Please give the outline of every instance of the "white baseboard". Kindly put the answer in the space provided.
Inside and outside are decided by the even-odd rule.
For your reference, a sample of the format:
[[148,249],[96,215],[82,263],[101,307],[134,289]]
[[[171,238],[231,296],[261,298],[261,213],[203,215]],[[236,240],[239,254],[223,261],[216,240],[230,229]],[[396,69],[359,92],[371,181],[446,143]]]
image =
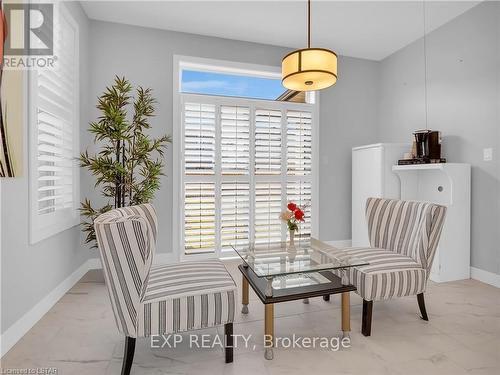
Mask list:
[[83,264],[46,296],[4,332],[0,337],[0,359],[45,315],[67,292],[88,272],[91,259],[87,261]]
[[493,286],[500,288],[500,275],[487,271],[479,269],[474,267],[470,267],[470,274],[471,279],[474,279]]
[[102,269],[102,264],[100,258],[92,258],[87,261],[88,269],[89,270],[98,269]]

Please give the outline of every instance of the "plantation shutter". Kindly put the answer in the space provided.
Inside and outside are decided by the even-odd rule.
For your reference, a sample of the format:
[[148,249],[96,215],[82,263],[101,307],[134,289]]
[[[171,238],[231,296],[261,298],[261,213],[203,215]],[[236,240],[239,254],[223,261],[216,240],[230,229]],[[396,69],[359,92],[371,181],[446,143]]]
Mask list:
[[282,224],[279,216],[282,209],[282,192],[281,185],[278,181],[274,183],[257,183],[255,187],[255,243],[257,244],[277,242],[281,241],[282,235]]
[[300,224],[299,236],[306,239],[311,233],[312,163],[312,112],[294,103],[273,103],[236,98],[210,97],[182,93],[183,133],[183,184],[183,242],[185,255],[204,254],[219,255],[234,248],[247,248],[252,242],[260,245],[279,242],[287,238],[287,226],[278,218],[287,201],[293,201],[305,209],[305,222]]
[[37,211],[38,215],[45,215],[60,210],[75,207],[74,197],[75,149],[74,132],[78,131],[78,119],[76,91],[78,75],[75,69],[76,65],[76,58],[75,45],[77,45],[75,28],[70,25],[65,17],[61,16],[58,24],[54,29],[54,52],[57,58],[54,68],[34,71],[35,93],[33,108],[37,138],[36,147]]
[[250,191],[249,184],[244,182],[223,182],[221,188],[221,244],[223,250],[230,249],[231,245],[239,248],[248,246],[249,242],[250,208]]
[[312,120],[310,112],[294,111],[287,111],[287,175],[302,176],[311,174],[312,160]]
[[184,149],[185,171],[186,175],[207,175],[214,174],[215,166],[215,106],[206,104],[194,103],[186,103],[184,110]]
[[248,107],[234,106],[222,106],[220,111],[221,131],[221,166],[222,174],[227,175],[240,175],[249,174],[249,169],[250,155],[249,151],[250,137],[250,110]]
[[259,109],[255,111],[255,174],[260,175],[278,175],[281,173],[282,161],[281,138],[281,111],[275,110],[263,110]]
[[185,250],[186,254],[213,252],[215,248],[215,184],[208,182],[194,183],[185,183],[184,192],[185,192],[184,203],[184,234]]
[[304,222],[301,223],[297,235],[301,238],[306,238],[311,236],[311,210],[312,188],[311,182],[312,164],[312,116],[310,112],[304,111],[288,110],[286,115],[287,121],[287,188],[287,200],[294,202],[304,209]]
[[311,182],[307,181],[289,181],[287,184],[287,199],[294,202],[300,206],[304,208],[304,222],[300,223],[298,234],[301,238],[305,238],[310,237],[311,233],[311,196],[312,198]]

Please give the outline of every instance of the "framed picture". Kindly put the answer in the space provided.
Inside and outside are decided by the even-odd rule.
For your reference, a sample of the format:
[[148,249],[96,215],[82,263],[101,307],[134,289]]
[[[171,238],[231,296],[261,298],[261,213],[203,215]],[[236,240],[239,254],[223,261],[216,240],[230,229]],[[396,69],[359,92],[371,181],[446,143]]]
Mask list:
[[3,11],[2,2],[0,0],[0,177],[18,177],[22,175],[23,157],[23,148],[24,100],[23,90],[24,86],[24,76],[23,71],[5,69],[4,62],[5,45],[8,35],[8,27],[5,15]]

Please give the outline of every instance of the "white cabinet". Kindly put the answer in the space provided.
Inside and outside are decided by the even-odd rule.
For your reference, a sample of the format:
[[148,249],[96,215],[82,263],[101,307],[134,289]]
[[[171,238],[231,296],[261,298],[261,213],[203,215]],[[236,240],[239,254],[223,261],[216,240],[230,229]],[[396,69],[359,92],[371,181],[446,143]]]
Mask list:
[[363,146],[352,148],[352,246],[369,246],[367,226],[365,216],[365,209],[367,198],[372,197],[399,198],[400,194],[400,185],[397,176],[392,172],[392,168],[403,155],[406,152],[410,152],[410,144],[383,143]]
[[434,260],[430,277],[432,281],[441,282],[465,279],[470,278],[470,210],[471,172],[469,164],[455,163],[444,163],[440,164],[431,164],[400,166],[393,166],[393,170],[399,177],[401,185],[401,199],[410,200],[427,201],[443,205],[447,207],[446,217],[439,244]]

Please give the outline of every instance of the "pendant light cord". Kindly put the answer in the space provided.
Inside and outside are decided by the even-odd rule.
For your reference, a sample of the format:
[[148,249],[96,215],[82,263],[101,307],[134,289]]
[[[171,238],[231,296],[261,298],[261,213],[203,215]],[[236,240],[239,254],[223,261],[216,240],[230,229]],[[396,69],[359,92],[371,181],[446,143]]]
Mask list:
[[424,93],[425,115],[425,124],[426,130],[429,130],[428,121],[428,110],[427,87],[427,55],[426,32],[426,7],[425,0],[422,1],[423,11],[423,30],[424,34],[423,37],[424,59]]
[[307,25],[308,43],[308,48],[310,48],[311,42],[311,5],[311,0],[308,0],[308,20]]

